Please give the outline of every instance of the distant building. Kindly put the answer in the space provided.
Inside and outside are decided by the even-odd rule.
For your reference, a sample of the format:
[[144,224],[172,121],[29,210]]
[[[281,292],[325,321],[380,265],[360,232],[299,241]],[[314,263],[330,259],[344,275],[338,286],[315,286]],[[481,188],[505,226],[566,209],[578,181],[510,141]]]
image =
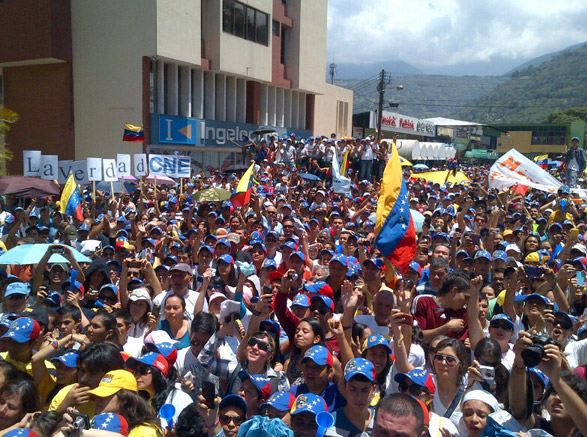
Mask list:
[[[326,83],[327,0],[69,0],[21,0],[0,2],[0,102],[18,113],[21,117],[6,139],[16,155],[8,170],[14,174],[22,171],[22,149],[40,150],[45,154],[58,155],[60,160],[93,157],[115,158],[117,153],[139,153],[145,151],[190,154],[195,168],[217,167],[232,155],[234,164],[243,159],[239,145],[243,133],[249,134],[260,126],[269,126],[280,134],[295,133],[299,136],[336,134],[340,136],[350,135],[352,126],[352,92]],[[145,126],[145,143],[121,143],[124,122]]]
[[498,141],[496,150],[500,153],[504,153],[513,148],[522,153],[533,155],[551,154],[555,155],[565,153],[573,137],[578,137],[580,141],[580,147],[584,147],[584,143],[586,131],[586,126],[584,122],[571,122],[560,124],[495,124],[491,126],[502,131],[501,136]]

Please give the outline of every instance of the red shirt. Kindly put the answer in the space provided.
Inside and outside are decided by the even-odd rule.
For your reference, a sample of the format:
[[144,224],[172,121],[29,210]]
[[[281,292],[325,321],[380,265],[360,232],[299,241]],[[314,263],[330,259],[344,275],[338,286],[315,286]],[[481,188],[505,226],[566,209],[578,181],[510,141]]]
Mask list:
[[456,338],[462,341],[468,337],[468,319],[466,309],[452,310],[454,309],[445,309],[441,307],[433,296],[422,295],[417,297],[414,302],[415,309],[414,316],[422,330],[429,330],[437,328],[444,325],[449,321],[453,319],[462,319],[464,322],[464,329],[459,333],[451,331],[446,334],[450,337]]

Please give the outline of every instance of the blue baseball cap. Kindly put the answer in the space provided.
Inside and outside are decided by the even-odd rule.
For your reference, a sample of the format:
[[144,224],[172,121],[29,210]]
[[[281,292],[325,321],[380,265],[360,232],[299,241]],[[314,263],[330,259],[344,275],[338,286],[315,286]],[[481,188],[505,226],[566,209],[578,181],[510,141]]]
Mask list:
[[247,411],[247,404],[243,398],[235,394],[229,394],[222,398],[222,400],[219,405],[219,411],[230,405],[236,406],[242,410],[246,415]]
[[206,250],[213,254],[214,250],[211,246],[204,244],[202,244],[199,249],[198,252],[198,253],[202,251],[202,250]]
[[279,337],[281,333],[281,328],[278,322],[275,321],[270,319],[265,319],[260,322],[260,328],[269,328],[269,330],[272,330],[277,333],[278,338]]
[[53,358],[49,361],[54,362],[60,362],[67,367],[71,368],[75,368],[77,367],[78,355],[78,351],[69,351],[64,354]]
[[100,292],[106,289],[111,289],[114,293],[116,297],[118,294],[118,288],[116,285],[109,283],[107,284],[105,284],[100,287]]
[[263,399],[267,399],[272,395],[271,388],[271,379],[261,374],[250,374],[247,370],[242,370],[238,372],[238,376],[241,380],[243,382],[249,379],[254,385],[260,393]]
[[272,268],[277,268],[277,264],[274,259],[272,259],[266,258],[263,262],[261,269],[262,268],[269,268],[274,267]]
[[1,338],[9,338],[19,343],[23,343],[27,342],[31,340],[35,340],[39,337],[40,331],[40,327],[39,323],[35,320],[31,318],[27,317],[20,317],[13,322],[9,329]]
[[375,370],[372,362],[366,359],[362,358],[354,358],[347,363],[344,370],[344,377],[345,381],[349,381],[354,377],[360,375],[366,377],[369,381],[374,382],[375,380]]
[[291,253],[289,257],[290,259],[294,256],[296,256],[300,258],[304,263],[305,261],[305,255],[300,251],[295,251]]
[[261,247],[264,252],[268,252],[267,251],[265,244],[260,240],[253,240],[249,243],[251,247],[252,248]]
[[78,232],[88,231],[90,230],[88,224],[84,222],[85,223],[82,223],[78,229]]
[[320,345],[316,345],[308,349],[302,358],[301,363],[304,363],[304,361],[309,360],[320,366],[327,366],[333,367],[333,357],[326,347]]
[[552,303],[550,299],[545,296],[541,295],[537,293],[532,293],[534,294],[527,295],[525,296],[524,301],[527,301],[533,299],[539,300],[543,302],[544,304],[548,305]]
[[277,392],[272,394],[268,400],[260,406],[260,409],[263,410],[270,406],[274,407],[277,411],[290,411],[296,400],[295,396],[289,392]]
[[6,297],[13,295],[28,295],[30,292],[30,285],[26,283],[20,282],[12,282],[6,286],[5,294],[5,298]]
[[340,254],[336,254],[331,258],[330,263],[334,262],[338,262],[342,264],[343,266],[348,267],[348,260],[347,256]]
[[439,238],[443,239],[448,242],[450,242],[450,237],[447,233],[441,232],[435,232],[437,233],[433,233],[432,238],[433,240]]
[[490,327],[494,322],[499,321],[504,321],[510,326],[512,331],[514,330],[515,326],[511,318],[511,317],[506,314],[502,313],[498,314],[497,314],[491,319],[490,323]]
[[162,354],[155,352],[148,352],[138,358],[129,357],[126,362],[127,367],[130,369],[134,369],[141,364],[154,367],[161,371],[164,376],[167,376],[169,369],[169,363]]
[[540,380],[544,386],[545,388],[549,385],[550,381],[548,377],[537,367],[530,367],[526,369],[528,370],[527,371],[537,376]]
[[492,259],[491,255],[488,251],[484,250],[479,250],[475,253],[474,260],[475,260],[483,258],[489,260],[491,263]]
[[221,238],[223,239],[218,240],[216,244],[216,246],[220,245],[224,245],[229,248],[230,248],[230,244],[231,244],[229,240],[225,238]]
[[380,271],[383,268],[384,264],[383,260],[379,258],[368,258],[370,259],[366,259],[363,263],[363,266],[367,267],[368,263],[369,264],[375,265]]
[[318,301],[320,301],[327,307],[332,311],[334,312],[335,308],[334,304],[332,299],[324,295],[318,294],[313,296],[312,296],[310,300],[311,304],[313,304]]
[[434,381],[432,377],[429,372],[424,369],[417,368],[405,373],[399,373],[395,375],[394,380],[399,383],[409,380],[414,384],[427,388],[431,394],[435,394],[435,386]]
[[234,264],[234,261],[231,255],[227,254],[223,254],[225,255],[220,256],[217,261],[218,263],[220,262],[224,262],[228,264]]
[[385,347],[388,351],[388,353],[391,353],[391,349],[390,349],[388,340],[384,337],[382,335],[376,334],[371,334],[373,335],[368,336],[365,342],[364,346],[364,350],[380,345]]
[[493,261],[501,260],[505,262],[507,262],[507,254],[505,253],[506,252],[501,250],[497,250],[493,252],[492,257]]
[[295,251],[299,248],[298,247],[295,243],[295,242],[291,240],[288,240],[281,244],[280,248],[288,247]]
[[323,398],[319,396],[312,393],[305,393],[307,394],[302,394],[297,397],[290,411],[291,416],[307,412],[317,416],[319,413],[327,411],[326,403]]
[[307,308],[310,307],[310,299],[307,295],[299,293],[295,297],[292,303],[292,306],[299,306]]
[[0,326],[3,326],[7,328],[10,328],[14,321],[20,317],[18,314],[12,313],[2,313],[0,316]]
[[263,234],[261,232],[255,231],[253,232],[252,232],[249,238],[249,241],[253,241],[257,240],[262,241],[264,240]]

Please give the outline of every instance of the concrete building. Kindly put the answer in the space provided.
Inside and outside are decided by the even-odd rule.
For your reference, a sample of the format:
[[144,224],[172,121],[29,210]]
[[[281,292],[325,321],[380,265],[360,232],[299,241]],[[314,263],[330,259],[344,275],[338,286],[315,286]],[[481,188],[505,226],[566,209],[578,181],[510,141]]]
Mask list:
[[[144,151],[190,154],[195,168],[219,167],[230,155],[234,164],[241,160],[242,133],[249,135],[261,126],[269,126],[279,134],[292,133],[303,136],[335,133],[339,136],[352,135],[352,91],[326,84],[326,28],[327,0],[15,0],[0,2],[0,103],[18,112],[21,118],[6,138],[16,157],[8,166],[11,173],[22,172],[22,149],[40,150],[45,154],[57,154],[61,160],[94,157],[113,158],[118,153],[138,153]],[[122,143],[124,122],[145,126],[145,143]]]

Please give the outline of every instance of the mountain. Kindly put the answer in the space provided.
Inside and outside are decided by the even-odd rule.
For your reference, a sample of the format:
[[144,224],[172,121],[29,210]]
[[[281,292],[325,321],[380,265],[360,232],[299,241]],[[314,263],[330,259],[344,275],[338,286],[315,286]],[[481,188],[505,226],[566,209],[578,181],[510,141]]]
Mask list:
[[[388,60],[390,61],[379,62],[381,61],[365,63],[343,63],[337,64],[335,78],[339,80],[348,79],[366,79],[380,73],[382,69],[394,75],[423,74],[423,72],[417,68],[401,60]],[[329,70],[329,65],[327,65],[327,73]]]
[[[420,118],[443,116],[453,113],[457,109],[489,93],[509,78],[501,76],[468,76],[410,75],[400,76],[392,75],[392,82],[387,88],[385,95],[385,109]],[[378,78],[366,79],[335,80],[335,84],[350,89],[354,90],[354,113],[377,109],[378,95],[376,88]],[[399,103],[399,107],[391,109],[388,105],[390,101]],[[397,90],[398,85],[404,86],[402,91]]]
[[509,123],[516,122],[528,123],[533,122],[538,122],[552,112],[572,107],[583,107],[587,99],[587,45],[582,45],[576,49],[563,51],[551,59],[536,66],[530,66],[512,73],[509,80],[505,81],[483,97],[477,99],[463,109],[453,112],[453,117],[472,121]]
[[543,63],[551,60],[555,57],[567,51],[572,51],[580,48],[586,45],[587,42],[583,42],[568,47],[562,50],[546,54],[529,60],[509,71],[504,74],[509,75],[514,73],[525,69],[531,66],[535,67]]

